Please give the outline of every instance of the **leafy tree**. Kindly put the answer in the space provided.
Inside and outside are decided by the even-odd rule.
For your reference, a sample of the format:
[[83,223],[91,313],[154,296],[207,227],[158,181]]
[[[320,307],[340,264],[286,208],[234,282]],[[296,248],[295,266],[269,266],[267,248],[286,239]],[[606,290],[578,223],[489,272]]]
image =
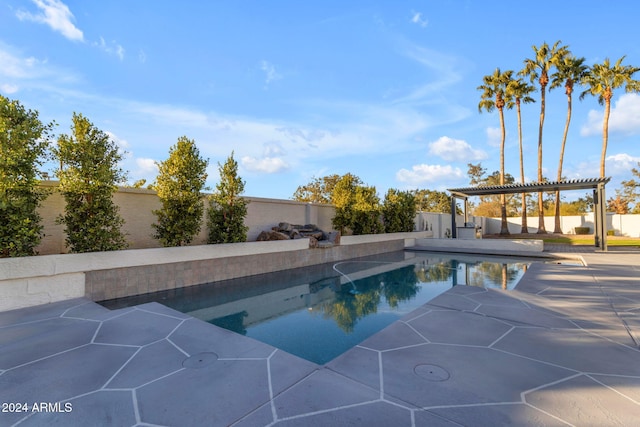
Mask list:
[[[451,213],[451,197],[445,192],[434,190],[420,189],[411,191],[416,203],[416,210],[424,212]],[[457,213],[462,213],[461,211]]]
[[35,248],[40,242],[42,235],[41,217],[36,210],[47,193],[38,188],[38,169],[43,163],[50,143],[49,134],[53,127],[53,123],[45,125],[38,119],[38,111],[27,110],[17,101],[10,100],[0,95],[0,257],[10,257],[36,255]]
[[593,196],[587,193],[584,198],[578,198],[577,200],[570,202],[566,202],[561,204],[561,215],[567,216],[576,215],[581,215],[585,214],[593,209]]
[[60,190],[66,202],[64,213],[57,221],[65,225],[66,242],[72,252],[79,253],[85,252],[118,250],[126,248],[128,245],[121,230],[124,221],[119,214],[119,208],[113,203],[112,196],[117,190],[117,184],[125,181],[127,175],[117,165],[123,158],[117,146],[106,133],[98,129],[84,116],[74,113],[72,118],[71,135],[61,135],[58,140],[58,145],[54,152],[62,167],[57,173],[60,180]]
[[[556,64],[557,72],[552,75],[552,82],[549,90],[551,90],[564,84],[565,92],[567,96],[567,116],[562,141],[559,159],[559,164],[557,174],[557,179],[559,182],[562,178],[563,159],[568,132],[571,119],[572,109],[572,100],[573,88],[575,83],[580,83],[588,71],[588,67],[584,64],[585,58],[578,58],[572,55],[567,54]],[[555,212],[554,233],[562,233],[560,217],[560,191],[555,191]]]
[[218,163],[220,175],[220,181],[216,186],[216,192],[209,197],[208,226],[209,232],[208,243],[233,243],[246,241],[248,228],[243,222],[247,214],[247,201],[240,196],[244,191],[245,182],[238,176],[238,163],[233,159],[233,151],[223,166]]
[[[508,101],[511,105],[511,92],[507,90],[509,84],[512,79],[513,71],[509,70],[502,73],[498,67],[492,75],[487,75],[483,77],[483,84],[476,89],[482,91],[481,100],[478,106],[479,111],[485,110],[490,112],[497,108],[499,114],[501,134],[500,163],[500,181],[499,185],[505,185],[504,177],[505,173],[504,162],[505,158],[504,154],[506,135],[504,120],[504,109]],[[505,194],[500,195],[501,205],[501,235],[509,235],[507,219]]]
[[618,191],[616,191],[616,196],[608,200],[607,203],[608,210],[617,214],[628,214],[630,210],[629,203],[628,199],[627,199]]
[[310,183],[303,186],[299,186],[296,190],[293,196],[294,201],[307,202],[322,204],[330,204],[332,199],[332,194],[336,184],[341,179],[341,175],[334,174],[319,178],[314,178]]
[[332,220],[333,226],[344,234],[347,230],[351,230],[355,234],[371,234],[378,233],[383,231],[383,225],[381,221],[380,201],[377,195],[375,187],[365,186],[358,176],[347,173],[341,177],[336,184],[332,192],[332,203],[335,207],[335,214]]
[[486,168],[482,167],[481,163],[476,164],[468,163],[467,165],[468,169],[467,173],[470,179],[470,185],[475,186],[483,185],[485,181]]
[[384,226],[384,231],[388,233],[397,232],[409,232],[414,230],[414,221],[416,213],[416,202],[415,197],[411,192],[405,191],[401,191],[394,189],[389,189],[386,194],[383,202],[382,211]]
[[[500,217],[504,206],[507,216],[514,216],[517,212],[517,208],[514,195],[503,195],[495,196],[480,196],[480,202],[473,210],[473,214],[477,216],[496,217]],[[513,184],[515,180],[512,175],[507,173],[502,178],[499,171],[495,171],[490,175],[486,176],[486,169],[481,166],[481,162],[476,165],[472,164],[468,164],[468,174],[470,178],[470,182],[475,186],[495,186],[500,185],[501,180],[505,184]]]
[[639,71],[640,67],[626,66],[621,65],[626,56],[622,56],[612,67],[607,57],[602,64],[594,64],[581,82],[588,87],[580,96],[580,99],[589,94],[597,97],[599,104],[605,106],[603,125],[603,139],[600,169],[600,177],[605,178],[605,162],[608,139],[608,126],[610,114],[611,100],[613,97],[614,89],[624,87],[627,93],[635,92],[636,93],[640,92],[640,81],[632,79],[632,75]]
[[346,232],[346,229],[351,229],[354,219],[355,213],[354,209],[355,201],[356,188],[362,184],[360,178],[354,175],[347,173],[340,178],[336,184],[331,194],[331,201],[335,208],[335,214],[332,220],[333,226],[343,234]]
[[381,215],[380,200],[377,194],[375,186],[356,186],[355,199],[353,207],[354,214],[353,217],[353,222],[350,227],[355,235],[368,234],[376,234],[384,231],[384,226],[381,221]]
[[[567,53],[567,46],[560,46],[561,41],[557,41],[551,48],[545,41],[540,47],[532,46],[536,56],[524,60],[524,69],[519,72],[519,75],[529,77],[531,83],[537,80],[540,86],[540,92],[541,96],[540,101],[541,105],[538,138],[538,182],[542,182],[542,159],[543,129],[545,116],[546,96],[546,87],[550,81],[549,73],[552,67],[562,60]],[[544,219],[543,195],[541,191],[538,194],[538,233],[542,234],[546,233]]]
[[176,144],[170,148],[168,160],[157,163],[159,171],[154,187],[162,203],[162,208],[153,212],[157,217],[157,224],[152,224],[155,230],[154,237],[159,240],[165,247],[186,245],[199,233],[204,209],[203,201],[200,193],[204,187],[207,176],[206,171],[209,161],[202,158],[194,141],[182,135],[178,140]]
[[[525,184],[524,167],[523,146],[521,112],[521,103],[532,103],[536,101],[528,95],[535,91],[534,86],[523,81],[523,80],[519,78],[517,79],[512,79],[507,86],[507,91],[511,96],[511,101],[516,107],[518,126],[519,148],[520,178],[521,184]],[[527,214],[526,193],[521,193],[521,234],[528,234]]]
[[[627,200],[629,204],[634,206],[633,207],[630,212],[636,214],[640,213],[640,182],[639,182],[632,178],[632,179],[626,181],[622,181],[622,188],[619,193]],[[632,168],[631,172],[635,177],[640,178],[640,170],[637,168]],[[640,168],[640,161],[638,165]]]
[[[480,196],[480,202],[474,209],[473,213],[477,216],[496,217],[500,217],[502,213],[503,202],[501,196],[494,195],[494,196]],[[504,195],[504,204],[505,210],[508,216],[515,216],[517,213],[517,202],[514,195]],[[481,185],[492,186],[499,185],[500,179],[500,175],[499,171],[494,171],[492,174],[486,177]],[[505,174],[504,180],[505,184],[512,184],[516,181],[511,174]]]

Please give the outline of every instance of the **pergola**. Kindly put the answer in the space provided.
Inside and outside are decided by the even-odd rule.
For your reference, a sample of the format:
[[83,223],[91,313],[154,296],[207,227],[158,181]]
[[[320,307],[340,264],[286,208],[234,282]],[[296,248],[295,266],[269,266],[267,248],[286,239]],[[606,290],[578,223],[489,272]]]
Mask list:
[[455,208],[457,199],[464,199],[464,216],[466,225],[468,219],[467,208],[467,201],[468,197],[477,196],[481,196],[543,192],[548,192],[592,189],[594,202],[595,242],[595,246],[604,251],[607,251],[606,234],[607,236],[606,221],[606,209],[605,186],[610,180],[610,177],[600,178],[567,180],[552,182],[538,182],[522,184],[512,184],[448,189],[452,196],[451,201],[452,235],[453,239],[457,237],[456,229],[455,212]]

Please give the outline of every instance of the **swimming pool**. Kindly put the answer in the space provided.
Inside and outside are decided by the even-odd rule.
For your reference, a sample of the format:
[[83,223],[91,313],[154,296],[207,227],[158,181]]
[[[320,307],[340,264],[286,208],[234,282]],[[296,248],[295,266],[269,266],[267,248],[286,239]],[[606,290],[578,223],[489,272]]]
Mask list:
[[213,324],[256,339],[316,363],[324,364],[453,286],[464,285],[490,288],[513,289],[532,260],[404,251],[284,271],[100,302],[108,308],[119,308],[154,301]]

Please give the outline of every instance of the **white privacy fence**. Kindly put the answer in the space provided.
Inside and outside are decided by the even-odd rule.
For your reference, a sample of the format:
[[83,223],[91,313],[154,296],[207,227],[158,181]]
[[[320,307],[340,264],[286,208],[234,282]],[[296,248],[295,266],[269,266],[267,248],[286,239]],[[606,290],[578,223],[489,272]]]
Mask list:
[[[640,237],[640,215],[623,215],[607,213],[607,230],[617,236],[636,237]],[[576,234],[575,227],[586,227],[590,230],[588,234],[593,234],[594,230],[594,216],[592,212],[584,215],[568,216],[562,216],[560,219],[561,228],[564,234]],[[499,234],[501,226],[501,218],[483,218],[483,234]],[[521,217],[512,217],[508,219],[508,225],[510,233],[520,233],[521,229]],[[529,216],[527,220],[528,232],[533,233],[538,231],[538,216]],[[545,216],[545,231],[552,232],[555,227],[555,218],[552,216]]]

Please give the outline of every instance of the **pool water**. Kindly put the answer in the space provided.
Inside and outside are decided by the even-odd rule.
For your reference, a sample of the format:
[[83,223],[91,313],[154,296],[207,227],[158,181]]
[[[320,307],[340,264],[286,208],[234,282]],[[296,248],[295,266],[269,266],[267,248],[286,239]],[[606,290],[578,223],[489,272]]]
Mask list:
[[318,364],[324,364],[454,286],[466,285],[490,288],[513,289],[532,260],[473,256],[461,254],[442,254],[406,251],[391,253],[318,266],[314,266],[183,288],[102,302],[107,308],[117,308],[155,301],[197,318],[258,340]]

